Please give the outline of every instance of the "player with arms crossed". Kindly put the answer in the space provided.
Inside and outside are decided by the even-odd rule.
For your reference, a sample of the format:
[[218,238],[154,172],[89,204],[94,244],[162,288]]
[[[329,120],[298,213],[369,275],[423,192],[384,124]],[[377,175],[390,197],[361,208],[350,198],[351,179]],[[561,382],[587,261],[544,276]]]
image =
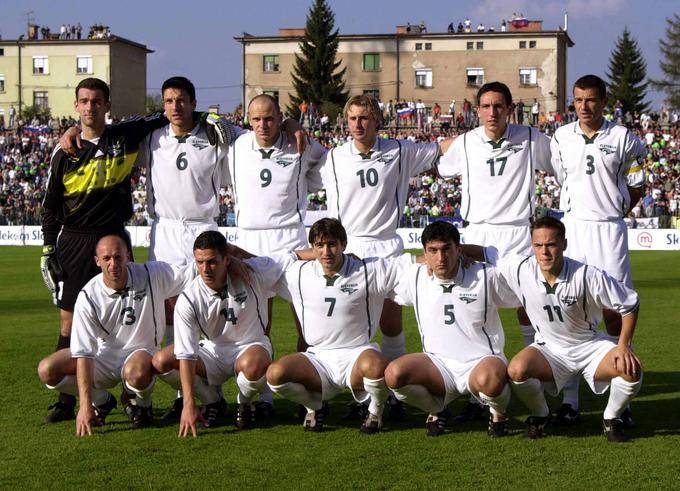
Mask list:
[[[60,333],[57,349],[69,348],[74,305],[79,292],[88,281],[100,272],[94,259],[96,242],[105,235],[112,233],[127,237],[124,224],[133,214],[130,178],[141,140],[152,129],[168,123],[159,115],[146,118],[138,118],[113,126],[106,126],[105,117],[110,108],[109,87],[104,81],[94,78],[86,78],[79,83],[75,91],[75,110],[80,116],[83,144],[72,156],[58,145],[52,155],[49,178],[43,204],[42,223],[44,241],[41,270],[45,283],[52,293],[55,303],[60,310]],[[45,422],[50,423],[74,418],[75,398],[67,394],[60,394],[59,401],[51,406]],[[73,129],[74,134],[79,134],[79,130]]]
[[[452,140],[445,140],[440,143],[418,144],[409,141],[379,138],[378,131],[382,122],[382,112],[375,98],[365,95],[358,95],[350,98],[345,105],[344,114],[353,140],[349,143],[332,149],[326,154],[325,163],[322,171],[323,183],[326,190],[329,216],[339,219],[345,227],[348,235],[347,252],[362,257],[397,257],[403,250],[403,242],[396,232],[407,197],[409,178],[434,169],[439,156],[447,150]],[[390,361],[406,353],[405,338],[403,331],[400,307],[387,299],[381,313],[380,324],[383,335],[381,346],[382,354]],[[390,402],[390,413],[397,418],[404,416],[403,405]]]
[[[545,399],[543,383],[548,391],[556,395],[571,377],[582,375],[595,394],[600,394],[610,388],[609,400],[604,412],[603,426],[605,434],[612,443],[626,441],[621,414],[642,385],[642,371],[638,357],[633,351],[631,345],[639,308],[639,299],[637,293],[599,269],[564,256],[567,242],[564,224],[550,216],[536,220],[532,226],[533,256],[505,256],[496,260],[498,270],[514,293],[521,298],[537,332],[535,342],[521,351],[510,361],[508,372],[515,395],[527,406],[531,414],[527,421],[527,437],[540,438],[549,419],[549,409]],[[614,310],[623,316],[621,335],[616,344],[605,334],[596,329],[604,309]],[[493,253],[487,254],[494,263]]]
[[355,400],[360,403],[370,400],[367,413],[360,430],[368,435],[382,430],[382,413],[388,393],[384,378],[384,371],[387,361],[375,343],[371,343],[385,298],[396,283],[399,260],[373,258],[362,260],[344,254],[347,238],[345,230],[337,219],[325,218],[316,222],[310,229],[309,237],[315,261],[297,261],[286,270],[277,288],[278,293],[292,300],[301,323],[301,330],[308,348],[305,352],[287,355],[271,364],[267,372],[267,382],[274,392],[307,408],[304,424],[305,431],[322,431],[327,410],[326,401],[332,398],[342,389],[349,388]]
[[398,358],[390,363],[385,372],[385,381],[397,398],[429,413],[426,422],[427,436],[443,435],[450,412],[446,408],[449,403],[462,394],[471,393],[479,402],[491,407],[488,434],[492,437],[506,436],[508,431],[507,406],[510,400],[510,390],[507,384],[507,360],[503,352],[505,336],[496,307],[516,307],[520,302],[499,277],[493,267],[483,263],[474,263],[468,266],[463,266],[459,232],[453,225],[442,221],[436,221],[425,228],[422,235],[425,264],[410,265],[394,290],[394,300],[400,304],[414,306],[424,353],[412,353]]
[[136,396],[136,404],[127,414],[136,429],[152,425],[153,417],[151,397],[155,381],[151,358],[158,349],[164,333],[163,312],[164,298],[178,293],[194,278],[193,266],[180,269],[161,262],[149,262],[143,265],[129,262],[129,250],[125,240],[120,235],[106,235],[97,242],[95,261],[101,272],[86,284],[79,294],[75,304],[71,347],[59,350],[41,361],[38,370],[41,381],[51,388],[80,397],[80,408],[76,420],[76,428],[78,436],[91,435],[93,425],[102,425],[106,417],[117,404],[115,397],[104,389],[113,387],[122,381],[125,388]]
[[[600,268],[632,288],[626,226],[623,219],[642,196],[645,175],[642,163],[646,150],[642,141],[627,128],[605,120],[603,115],[607,100],[606,83],[595,75],[585,75],[574,83],[573,94],[578,120],[559,128],[553,136],[551,144],[553,164],[562,187],[560,206],[564,213],[570,257]],[[578,422],[578,378],[565,386],[564,403],[559,411],[558,419],[563,425]],[[616,312],[606,310],[603,317],[609,335],[618,336],[621,330],[621,316]],[[632,413],[627,409],[621,418],[626,426],[633,427]]]
[[[476,96],[479,118],[482,125],[459,136],[440,160],[438,170],[442,177],[462,176],[462,192],[461,215],[466,224],[464,231],[464,241],[471,244],[494,245],[501,249],[501,253],[529,254],[531,249],[529,225],[534,213],[535,171],[540,169],[552,174],[549,138],[535,128],[523,125],[507,124],[514,107],[509,87],[500,82],[490,82],[482,86]],[[534,330],[524,310],[520,308],[517,314],[525,346],[533,342]],[[455,419],[462,421],[476,418],[481,412],[481,407],[472,398],[463,413]]]
[[[288,264],[292,264],[296,257],[282,255],[275,259],[265,257],[250,259],[247,263],[252,269],[249,283],[228,273],[230,261],[225,237],[217,231],[207,231],[200,234],[194,242],[194,254],[199,275],[181,294],[175,307],[175,344],[167,346],[154,356],[153,364],[164,380],[184,392],[183,407],[180,420],[179,436],[185,437],[190,433],[196,436],[196,420],[208,427],[222,397],[217,388],[234,375],[239,391],[237,398],[238,405],[236,425],[240,429],[250,429],[256,426],[255,413],[252,400],[266,385],[265,373],[272,359],[272,345],[265,332],[268,319],[266,299]],[[197,411],[194,395],[202,401],[205,409],[203,415]]]

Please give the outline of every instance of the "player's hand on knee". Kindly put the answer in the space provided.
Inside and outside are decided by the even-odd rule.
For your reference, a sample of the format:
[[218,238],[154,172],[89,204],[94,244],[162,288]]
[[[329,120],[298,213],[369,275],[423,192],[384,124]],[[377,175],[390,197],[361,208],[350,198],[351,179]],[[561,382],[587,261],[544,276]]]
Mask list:
[[78,413],[76,419],[76,432],[77,436],[92,436],[92,427],[97,425],[97,420],[96,415],[94,409],[91,405],[81,405]]
[[59,292],[59,281],[63,273],[61,266],[56,258],[55,247],[50,245],[51,246],[44,246],[40,262],[41,275],[46,286],[53,296],[53,302],[56,304]]
[[209,142],[214,147],[217,143],[221,146],[227,146],[234,141],[236,137],[236,133],[232,124],[218,114],[216,113],[202,113],[201,121],[204,125]]
[[82,145],[80,133],[80,129],[76,126],[72,126],[61,136],[59,140],[59,144],[62,150],[71,155],[76,155],[78,149],[82,148]]
[[635,377],[639,375],[641,363],[639,359],[629,346],[625,346],[617,345],[614,352],[614,361],[616,369],[618,372],[631,377]]

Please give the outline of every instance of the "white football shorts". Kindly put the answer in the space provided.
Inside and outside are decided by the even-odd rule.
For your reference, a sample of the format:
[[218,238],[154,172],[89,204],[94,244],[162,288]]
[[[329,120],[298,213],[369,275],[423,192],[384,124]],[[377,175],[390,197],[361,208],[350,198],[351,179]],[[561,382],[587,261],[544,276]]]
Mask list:
[[271,256],[272,254],[308,248],[308,244],[305,227],[301,224],[297,227],[261,230],[238,229],[236,234],[235,245],[248,252],[257,256]]
[[194,263],[193,246],[196,237],[206,230],[218,230],[217,224],[212,222],[184,221],[161,218],[152,222],[150,240],[149,261],[163,261],[176,266],[182,266]]
[[530,227],[529,225],[502,225],[480,224],[469,224],[467,227],[461,230],[461,242],[467,244],[479,245],[484,247],[493,246],[498,250],[498,258],[508,254],[516,254],[524,256],[532,254]]
[[253,346],[261,346],[268,352],[271,358],[273,351],[270,339],[263,335],[260,339],[254,342],[242,345],[231,344],[217,344],[209,340],[201,340],[199,344],[199,357],[203,362],[206,368],[207,379],[209,384],[220,386],[235,375],[234,366],[237,359],[248,349]]

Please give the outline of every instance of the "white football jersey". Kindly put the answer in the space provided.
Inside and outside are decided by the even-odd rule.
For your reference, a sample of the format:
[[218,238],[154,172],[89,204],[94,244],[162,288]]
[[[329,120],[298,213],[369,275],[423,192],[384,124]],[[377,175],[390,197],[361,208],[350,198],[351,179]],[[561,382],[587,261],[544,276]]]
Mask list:
[[[537,332],[536,341],[567,348],[591,340],[596,336],[603,309],[613,310],[624,316],[632,312],[639,306],[639,299],[636,292],[597,268],[566,257],[564,259],[564,266],[555,284],[551,287],[546,281],[534,256],[508,255],[496,260],[498,270],[514,293],[520,298],[533,325]],[[494,261],[493,254],[488,254],[491,248],[487,248],[487,259]]]
[[462,191],[461,215],[464,220],[474,224],[513,225],[528,224],[534,210],[535,180],[535,170],[543,170],[552,174],[550,155],[550,141],[548,137],[534,128],[528,126],[509,124],[503,137],[496,143],[487,136],[483,125],[456,138],[439,162],[438,171],[442,177],[462,176]]
[[228,164],[230,180],[233,187],[236,206],[236,223],[239,228],[257,230],[293,227],[303,223],[306,212],[308,191],[315,191],[321,188],[319,169],[320,161],[326,150],[315,140],[306,147],[301,156],[293,144],[289,149],[286,135],[282,131],[276,144],[270,148],[262,148],[257,144],[254,132],[250,132],[237,139],[231,150]]
[[94,357],[99,350],[129,352],[139,349],[156,349],[164,337],[166,321],[164,299],[177,295],[192,281],[196,274],[194,265],[179,268],[163,262],[148,262],[144,264],[128,263],[128,283],[125,289],[118,291],[105,286],[102,273],[90,280],[80,292],[75,303],[71,341],[72,357]]
[[643,161],[646,149],[641,140],[626,128],[606,121],[591,140],[586,137],[577,121],[561,127],[554,134],[551,142],[553,165],[562,186],[560,207],[568,215],[578,219],[596,221],[606,221],[622,218],[628,210],[630,198],[628,187],[637,188],[643,185],[645,180]]
[[518,307],[520,303],[516,296],[509,290],[494,268],[486,263],[473,263],[468,269],[459,265],[457,276],[452,280],[442,280],[433,275],[428,275],[426,264],[414,264],[409,266],[407,273],[401,277],[392,297],[395,302],[404,305],[414,306],[424,352],[435,354],[464,363],[471,362],[487,355],[502,355],[504,347],[504,333],[497,307]]
[[268,298],[286,267],[294,262],[295,256],[291,254],[254,258],[244,261],[252,268],[250,284],[228,276],[226,285],[222,290],[216,291],[207,286],[199,275],[180,295],[175,306],[174,321],[175,342],[174,351],[177,359],[197,359],[200,339],[205,338],[217,344],[245,345],[258,340],[263,336],[268,322]]
[[286,271],[277,288],[277,293],[293,303],[302,328],[302,333],[307,345],[323,349],[352,348],[369,343],[376,331],[380,318],[384,301],[390,291],[394,288],[405,263],[410,263],[411,259],[407,256],[394,259],[369,258],[360,260],[344,254],[344,262],[340,272],[331,278],[325,276],[322,268],[318,261],[297,261]]
[[147,166],[147,199],[149,214],[154,218],[164,218],[176,220],[207,221],[212,222],[219,214],[219,189],[226,184],[228,172],[226,163],[228,148],[220,145],[210,146],[204,129],[197,124],[188,135],[181,137],[175,136],[170,124],[151,133],[140,147],[139,164]]
[[438,143],[426,144],[416,144],[405,140],[383,139],[379,137],[369,154],[361,154],[353,142],[332,149],[326,154],[325,163],[322,173],[323,183],[326,190],[329,216],[339,219],[343,224],[349,236],[376,239],[388,239],[394,237],[406,202],[410,178],[433,168],[439,156],[439,147]]

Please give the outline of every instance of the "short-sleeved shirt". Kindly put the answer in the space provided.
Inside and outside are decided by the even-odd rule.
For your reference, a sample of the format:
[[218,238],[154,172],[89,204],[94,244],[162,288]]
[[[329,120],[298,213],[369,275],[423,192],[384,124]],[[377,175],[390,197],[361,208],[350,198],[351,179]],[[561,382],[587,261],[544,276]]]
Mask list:
[[394,237],[406,202],[410,178],[433,168],[439,157],[439,147],[438,143],[426,144],[417,144],[410,141],[378,138],[372,149],[366,154],[360,153],[353,142],[332,149],[326,155],[322,176],[326,191],[329,216],[339,219],[343,224],[349,236],[376,239],[389,239]]
[[268,307],[267,300],[280,277],[288,265],[293,263],[294,259],[290,253],[271,257],[255,258],[245,261],[252,269],[250,284],[228,276],[226,286],[218,292],[206,285],[199,275],[181,294],[176,302],[174,318],[175,338],[174,352],[177,359],[198,359],[200,338],[205,338],[217,344],[230,344],[236,346],[242,346],[260,340],[264,334],[268,321]]
[[229,166],[230,181],[233,187],[236,206],[236,223],[239,228],[253,230],[266,230],[299,226],[304,222],[306,212],[308,191],[315,191],[321,188],[321,180],[319,172],[320,162],[326,150],[315,140],[300,154],[294,145],[289,147],[285,133],[281,132],[278,141],[270,148],[262,148],[257,143],[254,131],[239,137],[234,144],[230,153]]
[[94,357],[100,349],[126,353],[139,349],[156,349],[163,338],[166,324],[164,303],[165,299],[179,294],[195,277],[195,269],[193,265],[182,268],[175,267],[163,262],[149,262],[145,264],[128,263],[128,284],[124,290],[115,290],[106,286],[101,273],[88,282],[78,296],[75,305],[71,341],[72,357]]
[[509,124],[502,138],[496,143],[488,137],[483,125],[456,138],[439,162],[438,171],[442,177],[462,176],[462,190],[461,215],[464,220],[476,224],[511,225],[528,224],[534,209],[535,181],[535,171],[540,169],[552,174],[550,158],[550,139],[533,127]]
[[144,143],[140,163],[147,163],[148,171],[146,184],[149,213],[154,218],[211,222],[219,215],[219,189],[227,183],[227,147],[217,145],[213,146],[209,143],[205,129],[198,123],[188,135],[176,136],[173,132],[171,124],[156,130],[148,136]]
[[392,295],[392,299],[401,305],[414,305],[416,318],[424,352],[430,353],[465,363],[473,361],[487,355],[502,355],[504,347],[504,334],[497,307],[515,307],[520,304],[518,299],[507,287],[496,271],[494,267],[485,263],[474,263],[467,268],[459,264],[457,275],[453,280],[442,280],[433,275],[428,275],[427,266],[423,264],[408,265],[406,274],[402,275]]
[[534,256],[509,255],[495,260],[492,249],[487,247],[487,258],[491,261],[496,261],[497,268],[511,289],[520,299],[537,332],[537,340],[559,347],[570,347],[596,338],[603,309],[613,310],[622,315],[627,315],[639,307],[639,299],[637,293],[599,269],[564,256],[564,266],[555,284],[551,286],[547,283]]
[[310,346],[322,349],[353,348],[366,344],[372,339],[378,326],[384,301],[388,294],[395,286],[401,270],[400,262],[411,262],[408,256],[393,259],[371,258],[358,260],[345,254],[343,264],[338,274],[331,278],[325,276],[322,267],[318,261],[298,261],[288,268],[277,287],[277,293],[293,303],[300,323],[305,341]]
[[640,188],[644,183],[645,175],[642,163],[646,150],[642,141],[625,127],[605,120],[602,126],[592,138],[588,138],[581,129],[578,121],[560,127],[553,136],[551,142],[553,166],[562,186],[560,208],[565,211],[566,215],[577,219],[595,221],[607,221],[619,219],[625,216],[630,204],[629,188]]

